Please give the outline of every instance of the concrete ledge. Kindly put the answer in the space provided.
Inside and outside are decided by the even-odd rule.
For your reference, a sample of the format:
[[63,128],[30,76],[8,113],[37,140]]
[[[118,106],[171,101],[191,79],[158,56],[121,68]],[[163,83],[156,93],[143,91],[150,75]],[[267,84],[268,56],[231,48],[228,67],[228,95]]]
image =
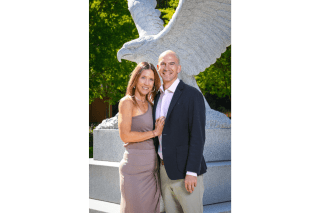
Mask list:
[[89,199],[89,213],[119,213],[120,211],[120,205],[118,204],[107,202],[91,199]]
[[90,164],[95,165],[106,166],[115,167],[119,168],[120,164],[120,162],[116,162],[102,161],[94,160],[93,158],[89,158],[89,165],[92,165]]
[[[93,133],[94,143],[93,152],[93,156],[94,160],[106,161],[115,162],[120,162],[123,156],[125,149],[123,146],[123,142],[120,138],[118,129],[102,129],[98,130],[94,130]],[[224,161],[231,160],[231,129],[206,129],[206,140],[204,148],[204,155],[206,162],[211,162]]]
[[102,165],[91,161],[89,165],[89,198],[92,198],[98,200],[106,201],[114,203],[120,203],[120,191],[119,170],[119,166],[117,167],[105,165]]
[[206,162],[228,161],[232,160],[231,159],[231,129],[206,129],[206,139],[204,149],[204,157]]
[[211,204],[231,201],[231,161],[227,161],[225,162],[213,162],[207,163],[207,167],[208,167],[207,171],[204,175],[204,186],[205,188],[203,200],[203,204],[206,205]]
[[[119,164],[110,162],[102,162],[91,159],[89,161],[89,198],[104,201],[115,203],[119,204],[121,196],[120,192],[119,173]],[[204,186],[205,188],[203,202],[204,205],[231,201],[231,164],[230,160],[225,162],[213,162],[207,163],[208,171],[204,175]]]
[[[105,213],[105,212],[92,209],[89,208],[89,213]],[[116,212],[115,210],[114,212]]]
[[[120,206],[121,205],[108,202],[101,201],[97,200],[89,199],[89,213],[119,213],[120,211]],[[231,202],[227,202],[225,203],[221,203],[203,206],[203,213],[230,213],[231,211]],[[161,213],[165,213],[163,209],[160,210]]]
[[220,203],[211,205],[207,205],[203,207],[203,212],[206,213],[231,213],[231,202],[226,202],[224,203]]
[[93,149],[93,156],[94,160],[107,161],[115,162],[119,162],[122,160],[125,149],[122,144],[124,144],[120,138],[118,129],[103,129],[99,130],[94,130],[93,133],[94,146]]

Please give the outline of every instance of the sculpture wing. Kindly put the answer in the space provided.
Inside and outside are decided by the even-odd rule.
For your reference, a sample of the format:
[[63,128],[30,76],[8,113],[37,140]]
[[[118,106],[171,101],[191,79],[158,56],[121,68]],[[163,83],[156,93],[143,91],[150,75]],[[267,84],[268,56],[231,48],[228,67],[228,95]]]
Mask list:
[[153,45],[151,61],[158,61],[154,56],[159,56],[164,51],[170,49],[177,53],[180,58],[180,65],[181,63],[183,73],[190,75],[196,75],[203,71],[217,60],[231,43],[231,0],[180,0],[179,4],[174,15],[168,24],[159,34],[155,36],[155,45]]
[[163,25],[163,21],[158,17],[162,14],[159,10],[155,9],[157,2],[156,0],[128,0],[128,8],[134,21],[138,31],[140,37],[142,37],[150,35],[155,35],[157,34],[164,29]]

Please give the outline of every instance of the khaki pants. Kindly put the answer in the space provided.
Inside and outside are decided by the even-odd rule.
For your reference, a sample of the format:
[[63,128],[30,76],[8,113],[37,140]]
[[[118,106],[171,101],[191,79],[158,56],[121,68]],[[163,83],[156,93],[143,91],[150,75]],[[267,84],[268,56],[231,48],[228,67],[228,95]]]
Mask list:
[[161,164],[160,167],[161,191],[166,213],[203,213],[203,202],[202,202],[204,190],[203,175],[197,176],[197,186],[191,194],[185,189],[184,179],[172,180],[168,178],[164,165]]

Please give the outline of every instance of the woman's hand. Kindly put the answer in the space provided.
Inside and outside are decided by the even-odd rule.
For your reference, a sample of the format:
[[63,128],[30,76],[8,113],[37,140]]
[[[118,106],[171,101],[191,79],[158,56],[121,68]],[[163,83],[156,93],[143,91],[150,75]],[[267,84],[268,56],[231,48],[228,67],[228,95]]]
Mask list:
[[156,120],[154,133],[155,135],[156,136],[157,136],[161,135],[164,127],[165,122],[165,118],[166,117],[162,116],[160,117]]

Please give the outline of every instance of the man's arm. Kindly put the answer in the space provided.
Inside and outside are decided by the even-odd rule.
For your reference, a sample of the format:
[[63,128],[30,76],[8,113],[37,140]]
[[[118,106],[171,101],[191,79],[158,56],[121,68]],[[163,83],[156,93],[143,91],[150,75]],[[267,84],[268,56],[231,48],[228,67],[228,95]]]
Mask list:
[[187,171],[198,173],[200,172],[200,167],[203,154],[204,145],[205,141],[205,120],[206,122],[205,113],[205,106],[203,97],[200,92],[196,91],[197,92],[193,92],[189,105],[189,119],[188,123],[189,139],[189,150],[187,163],[186,170]]
[[186,170],[188,171],[185,180],[185,187],[188,192],[192,193],[197,184],[197,177],[192,174],[191,172],[197,173],[200,172],[201,161],[202,159],[205,140],[205,108],[203,96],[200,92],[195,92],[191,97],[189,104],[189,121],[188,125],[190,137],[188,158]]

